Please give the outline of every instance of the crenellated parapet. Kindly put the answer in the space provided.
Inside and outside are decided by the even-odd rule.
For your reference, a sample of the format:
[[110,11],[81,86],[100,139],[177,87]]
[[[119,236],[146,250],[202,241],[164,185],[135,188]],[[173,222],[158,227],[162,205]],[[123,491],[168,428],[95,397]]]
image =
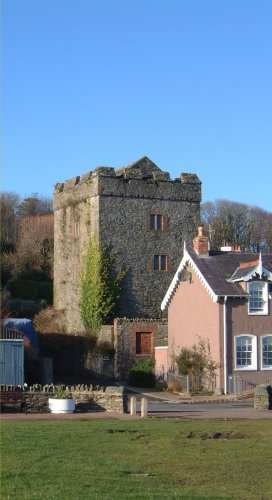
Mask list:
[[[162,171],[151,161],[146,156],[130,166],[118,169],[110,167],[99,167],[80,176],[74,177],[62,183],[57,183],[55,187],[55,209],[63,203],[67,204],[67,195],[74,195],[74,202],[80,201],[86,197],[101,195],[102,196],[115,196],[120,197],[174,200],[181,201],[199,202],[201,199],[201,182],[196,174],[188,173],[182,173],[179,178],[171,179],[169,173]],[[72,199],[68,196],[68,201]]]
[[150,183],[165,182],[187,184],[201,185],[201,182],[196,174],[188,173],[181,173],[180,177],[172,180],[168,172],[158,171],[154,171],[149,175],[147,175],[139,169],[134,169],[130,167],[119,170],[111,167],[97,167],[94,171],[90,171],[80,176],[73,177],[61,183],[56,183],[55,188],[55,193],[59,193],[73,189],[77,186],[90,183],[94,179],[98,177],[109,177],[117,179],[118,181],[137,180],[141,180]]

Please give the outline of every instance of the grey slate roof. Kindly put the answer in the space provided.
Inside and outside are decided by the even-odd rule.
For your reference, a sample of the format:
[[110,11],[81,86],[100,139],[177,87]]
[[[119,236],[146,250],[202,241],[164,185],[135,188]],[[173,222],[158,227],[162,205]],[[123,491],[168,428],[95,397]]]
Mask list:
[[[238,283],[231,283],[226,280],[233,276],[234,272],[239,273],[241,272],[241,278],[255,268],[251,266],[246,268],[240,269],[238,264],[249,262],[249,263],[258,258],[258,254],[237,252],[215,252],[206,257],[200,257],[191,249],[187,248],[187,251],[194,262],[216,295],[221,296],[235,296],[239,297],[243,296],[247,296],[247,294]],[[263,266],[267,269],[272,272],[272,254],[264,254],[262,256]]]
[[257,267],[255,266],[249,266],[251,267],[241,268],[237,268],[231,277],[231,279],[235,280],[237,279],[241,279],[245,277],[250,273]]

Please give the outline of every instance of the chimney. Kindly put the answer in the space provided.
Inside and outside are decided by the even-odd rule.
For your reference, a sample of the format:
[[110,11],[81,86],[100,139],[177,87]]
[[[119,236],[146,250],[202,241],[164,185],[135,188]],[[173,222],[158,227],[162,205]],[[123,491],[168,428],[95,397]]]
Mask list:
[[241,248],[240,245],[224,245],[226,246],[221,246],[220,249],[222,252],[235,252],[239,253],[241,252]]
[[198,234],[193,240],[193,248],[196,254],[201,257],[205,257],[209,256],[209,241],[208,237],[203,234],[203,226],[199,226],[198,229]]

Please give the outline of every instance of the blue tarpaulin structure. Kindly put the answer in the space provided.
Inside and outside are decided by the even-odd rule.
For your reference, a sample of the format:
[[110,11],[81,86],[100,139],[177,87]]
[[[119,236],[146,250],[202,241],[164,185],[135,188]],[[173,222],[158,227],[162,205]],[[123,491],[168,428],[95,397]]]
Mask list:
[[3,324],[4,328],[12,329],[20,331],[23,335],[25,337],[29,340],[33,348],[35,348],[38,352],[39,348],[39,345],[37,333],[34,328],[33,325],[32,320],[25,318],[8,318],[3,320]]

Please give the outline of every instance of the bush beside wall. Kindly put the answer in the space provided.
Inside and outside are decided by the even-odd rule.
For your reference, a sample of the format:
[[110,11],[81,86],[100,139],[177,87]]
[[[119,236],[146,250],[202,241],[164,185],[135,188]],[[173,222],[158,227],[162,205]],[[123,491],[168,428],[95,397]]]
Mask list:
[[150,358],[145,358],[136,360],[129,373],[129,381],[130,385],[134,386],[143,387],[154,387],[155,383],[155,376],[154,372],[155,364],[154,359]]

